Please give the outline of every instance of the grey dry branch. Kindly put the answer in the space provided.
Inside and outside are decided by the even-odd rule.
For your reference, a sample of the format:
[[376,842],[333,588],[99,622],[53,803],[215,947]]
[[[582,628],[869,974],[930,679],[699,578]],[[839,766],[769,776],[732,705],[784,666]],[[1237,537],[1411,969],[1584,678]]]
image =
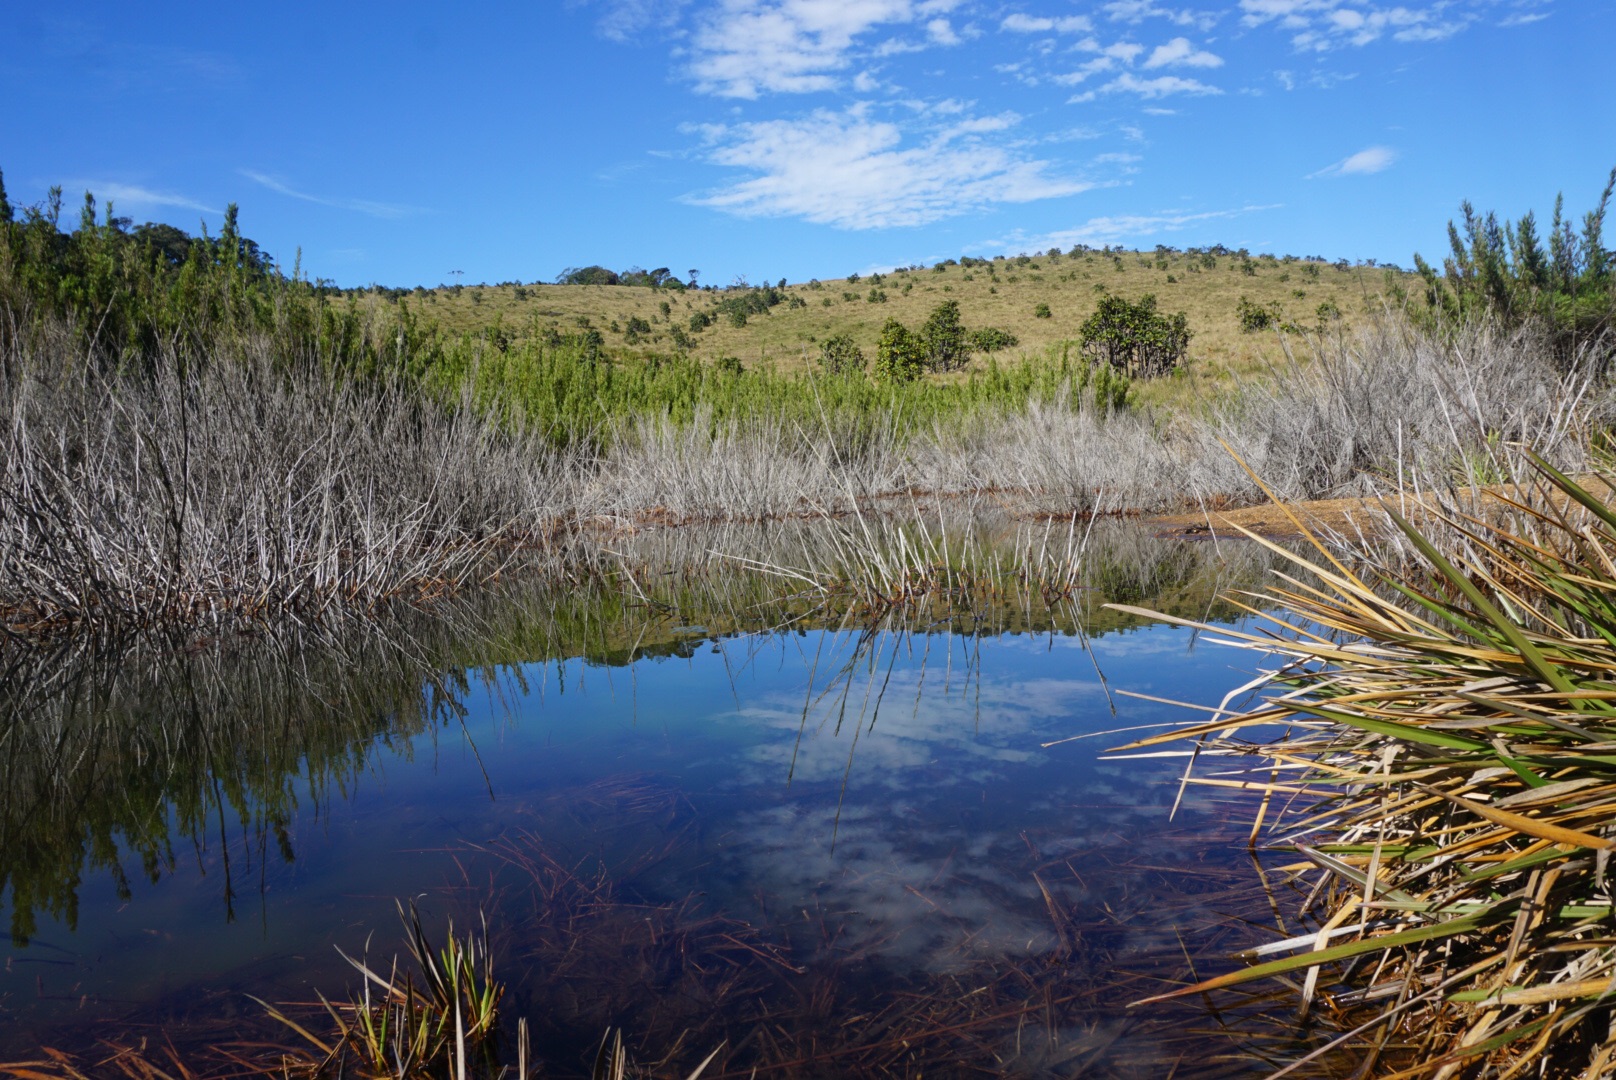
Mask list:
[[558,580],[595,572],[612,537],[641,527],[908,513],[915,499],[1000,500],[1018,513],[1068,515],[1231,507],[1258,499],[1259,489],[1222,449],[1232,446],[1287,499],[1398,491],[1411,474],[1475,485],[1508,478],[1504,442],[1527,439],[1563,468],[1583,466],[1593,429],[1612,415],[1609,385],[1587,365],[1560,365],[1529,328],[1506,334],[1483,324],[1436,338],[1391,315],[1360,333],[1313,336],[1309,352],[1202,412],[1156,413],[1072,384],[1012,406],[982,406],[916,425],[897,399],[869,413],[824,407],[807,420],[764,402],[721,420],[699,402],[688,420],[642,413],[614,423],[599,450],[581,441],[562,451],[523,426],[519,411],[473,397],[474,376],[458,398],[438,399],[404,382],[327,372],[317,360],[289,366],[265,341],[220,347],[206,358],[171,353],[135,374],[77,352],[67,328],[9,339],[0,378],[0,625],[34,637],[81,626],[190,625],[369,609],[397,598],[419,600],[496,572],[512,561]]
[[85,624],[136,626],[249,619],[272,614],[316,615],[334,603],[363,606],[459,585],[488,568],[501,543],[538,528],[563,476],[551,451],[466,409],[436,408],[397,386],[365,387],[308,368],[290,373],[276,368],[264,350],[251,349],[203,363],[172,354],[149,375],[117,373],[65,362],[63,349],[23,353],[0,388],[0,608],[11,626]]

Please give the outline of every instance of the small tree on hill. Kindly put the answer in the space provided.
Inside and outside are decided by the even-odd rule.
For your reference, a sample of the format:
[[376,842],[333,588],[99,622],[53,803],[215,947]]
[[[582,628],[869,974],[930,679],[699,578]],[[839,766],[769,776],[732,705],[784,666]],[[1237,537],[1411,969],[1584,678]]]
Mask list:
[[951,300],[938,304],[918,333],[924,346],[926,367],[934,371],[948,371],[963,367],[969,359],[970,347],[967,334],[961,322],[959,304]]
[[1081,327],[1079,333],[1085,352],[1093,359],[1134,376],[1146,377],[1167,374],[1182,362],[1191,335],[1184,312],[1167,315],[1157,314],[1155,296],[1146,294],[1136,304],[1116,295],[1103,296],[1097,309]]
[[895,318],[889,318],[883,326],[879,342],[875,373],[878,378],[898,382],[912,381],[920,375],[926,362],[927,351],[923,338],[911,331]]
[[840,334],[827,339],[821,345],[820,363],[829,374],[843,374],[863,371],[866,365],[865,356],[849,334]]

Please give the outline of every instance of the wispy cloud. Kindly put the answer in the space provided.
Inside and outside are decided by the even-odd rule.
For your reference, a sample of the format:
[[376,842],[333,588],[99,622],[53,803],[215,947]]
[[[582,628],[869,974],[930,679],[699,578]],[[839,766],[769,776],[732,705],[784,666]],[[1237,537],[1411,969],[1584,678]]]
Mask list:
[[897,124],[872,118],[864,107],[837,112],[818,110],[806,118],[711,126],[700,129],[709,144],[709,161],[752,174],[746,179],[717,190],[689,197],[690,202],[747,217],[791,217],[852,230],[914,226],[1006,203],[1022,203],[1077,194],[1094,186],[1090,181],[1058,175],[1051,164],[987,136],[1011,130],[1021,119],[1013,114],[957,119],[908,139]]
[[1164,19],[1177,25],[1197,27],[1203,31],[1211,29],[1222,16],[1222,12],[1197,11],[1188,9],[1174,9],[1158,5],[1149,0],[1113,0],[1104,5],[1103,9],[1110,20],[1137,25],[1149,19]]
[[1034,235],[1019,232],[982,246],[989,250],[1044,250],[1052,246],[1065,248],[1075,244],[1107,244],[1174,233],[1215,221],[1232,219],[1251,214],[1278,208],[1280,204],[1246,205],[1232,209],[1186,213],[1125,214],[1096,217],[1072,228]]
[[[614,41],[627,41],[647,31],[665,33],[678,24],[680,16],[691,0],[592,0],[602,10],[597,26],[602,35]],[[591,3],[591,0],[568,0],[568,7],[576,7]]]
[[1224,92],[1216,87],[1191,79],[1168,75],[1145,79],[1126,72],[1097,89],[1070,98],[1068,103],[1083,103],[1095,100],[1098,96],[1122,93],[1134,94],[1144,100],[1154,100],[1178,94],[1197,96],[1220,95]]
[[240,169],[240,174],[277,194],[323,206],[352,211],[380,218],[393,219],[417,215],[427,212],[423,208],[361,199],[334,198],[316,195],[293,188],[277,177],[252,170]]
[[[858,54],[858,41],[879,28],[921,24],[932,44],[953,44],[942,35],[955,35],[944,17],[964,0],[721,0],[697,20],[692,36],[688,71],[700,93],[753,100],[765,93],[808,93],[832,90]],[[924,48],[926,43],[889,39],[870,48],[870,55],[884,55]]]
[[1270,24],[1292,32],[1291,42],[1298,50],[1322,52],[1345,46],[1362,47],[1389,35],[1395,41],[1406,43],[1426,43],[1444,40],[1466,29],[1481,17],[1474,7],[1461,7],[1459,0],[1435,0],[1423,6],[1380,7],[1361,3],[1348,4],[1345,0],[1240,0],[1243,24],[1254,27]]
[[1180,66],[1204,68],[1214,68],[1222,66],[1224,62],[1222,58],[1208,51],[1196,49],[1185,37],[1177,37],[1166,43],[1155,48],[1142,66],[1147,69],[1153,69],[1171,66]]
[[1394,149],[1383,146],[1372,146],[1351,155],[1314,173],[1308,175],[1307,179],[1325,178],[1356,175],[1368,175],[1382,172],[1397,161],[1398,154]]
[[104,203],[111,202],[117,209],[171,207],[216,215],[221,211],[187,195],[118,182],[79,181],[65,186],[69,189],[88,190]]
[[1060,17],[1032,16],[1021,13],[1014,13],[1002,19],[1000,30],[1018,33],[1087,33],[1092,31],[1093,25],[1089,18],[1081,15]]

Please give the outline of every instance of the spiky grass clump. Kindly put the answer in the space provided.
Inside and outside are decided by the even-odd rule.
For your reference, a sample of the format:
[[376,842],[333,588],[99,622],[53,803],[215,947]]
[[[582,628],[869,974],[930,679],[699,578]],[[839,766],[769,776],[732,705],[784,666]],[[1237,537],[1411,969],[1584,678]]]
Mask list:
[[1289,577],[1248,609],[1281,625],[1281,634],[1225,633],[1242,645],[1285,660],[1269,684],[1283,690],[1252,711],[1136,743],[1135,748],[1190,737],[1197,755],[1254,756],[1261,765],[1238,778],[1206,777],[1202,782],[1243,784],[1266,793],[1257,824],[1277,804],[1297,810],[1276,814],[1277,845],[1303,857],[1293,869],[1316,878],[1310,932],[1257,951],[1275,959],[1159,997],[1205,992],[1262,978],[1294,979],[1305,1013],[1320,1004],[1347,1031],[1309,1059],[1356,1039],[1367,1043],[1387,1075],[1402,1077],[1604,1077],[1616,1068],[1616,921],[1610,853],[1616,846],[1616,513],[1582,484],[1529,455],[1536,480],[1503,499],[1505,512],[1484,520],[1452,506],[1431,509],[1419,528],[1388,512],[1418,557],[1359,572],[1318,543],[1318,558],[1293,557],[1318,584]]
[[[273,1006],[265,1004],[268,1014],[307,1039],[324,1058],[306,1072],[309,1076],[340,1075],[352,1070],[366,1076],[399,1080],[447,1074],[464,1079],[472,1069],[472,1059],[495,1034],[503,984],[494,979],[486,932],[456,937],[451,923],[443,949],[435,950],[429,942],[413,901],[406,912],[400,904],[408,948],[419,974],[401,971],[396,960],[383,976],[367,960],[343,956],[363,977],[362,994],[339,1006],[320,998],[336,1032],[324,1039]],[[521,1076],[526,1076],[527,1045],[525,1024],[520,1031]]]

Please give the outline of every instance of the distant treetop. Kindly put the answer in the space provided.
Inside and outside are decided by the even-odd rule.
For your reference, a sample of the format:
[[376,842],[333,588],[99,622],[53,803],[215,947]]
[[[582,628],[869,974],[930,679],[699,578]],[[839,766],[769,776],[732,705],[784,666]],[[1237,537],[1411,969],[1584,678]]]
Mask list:
[[591,265],[584,267],[570,267],[562,271],[556,280],[559,285],[603,285],[649,287],[653,289],[669,288],[681,290],[694,285],[697,271],[690,271],[691,286],[680,280],[666,266],[647,271],[635,265],[620,272],[611,270],[601,265]]

